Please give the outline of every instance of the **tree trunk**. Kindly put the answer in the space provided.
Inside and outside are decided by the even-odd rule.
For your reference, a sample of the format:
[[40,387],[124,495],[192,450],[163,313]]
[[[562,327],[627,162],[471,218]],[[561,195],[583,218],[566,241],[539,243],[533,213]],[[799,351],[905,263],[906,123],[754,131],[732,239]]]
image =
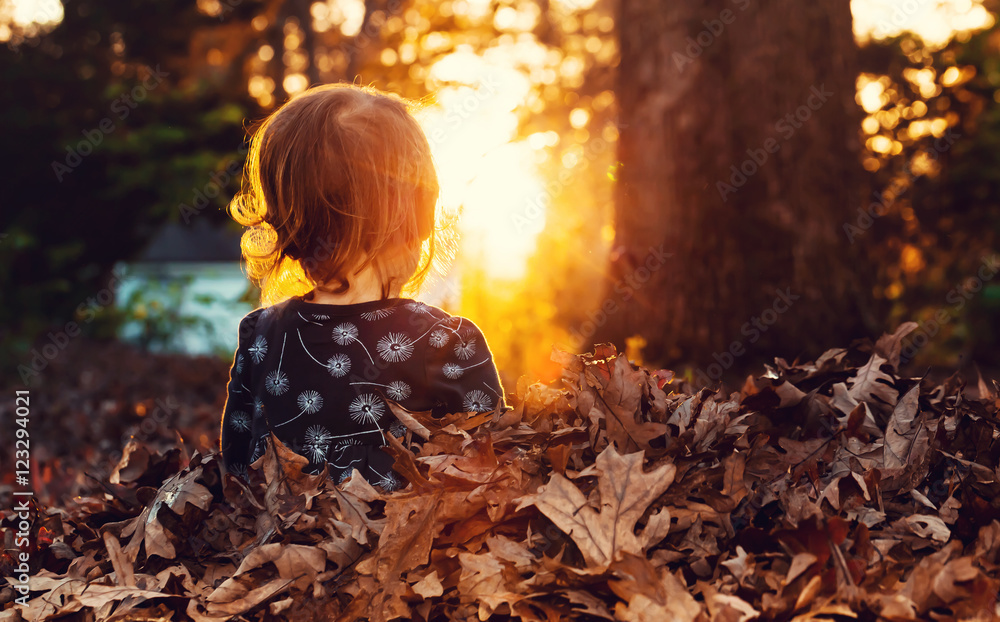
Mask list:
[[621,123],[615,233],[608,292],[609,320],[596,337],[622,344],[627,336],[640,334],[647,340],[645,358],[659,362],[691,362],[702,366],[713,379],[731,367],[739,367],[764,354],[780,354],[789,358],[868,335],[867,276],[845,234],[843,224],[855,222],[864,179],[858,156],[860,111],[855,101],[855,45],[849,0],[772,0],[621,0],[618,24],[621,50],[618,96]]

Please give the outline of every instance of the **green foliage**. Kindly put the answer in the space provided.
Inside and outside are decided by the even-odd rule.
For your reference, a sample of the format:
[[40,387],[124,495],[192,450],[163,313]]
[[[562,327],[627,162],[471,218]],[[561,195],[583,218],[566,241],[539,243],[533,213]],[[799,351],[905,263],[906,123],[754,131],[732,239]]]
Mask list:
[[[153,3],[135,1],[108,3],[66,0],[64,18],[52,31],[17,46],[0,47],[0,74],[11,87],[0,92],[0,130],[9,146],[0,156],[0,165],[10,181],[0,213],[0,287],[6,304],[0,305],[0,365],[22,357],[37,335],[73,319],[75,308],[107,284],[112,265],[139,254],[163,223],[180,219],[180,203],[190,203],[194,192],[211,181],[210,174],[243,159],[244,119],[258,113],[241,83],[227,82],[205,71],[205,60],[189,53],[191,32],[210,32],[228,24],[200,13],[194,1],[171,0]],[[196,216],[218,223],[229,221],[222,209],[239,185],[235,179]]]

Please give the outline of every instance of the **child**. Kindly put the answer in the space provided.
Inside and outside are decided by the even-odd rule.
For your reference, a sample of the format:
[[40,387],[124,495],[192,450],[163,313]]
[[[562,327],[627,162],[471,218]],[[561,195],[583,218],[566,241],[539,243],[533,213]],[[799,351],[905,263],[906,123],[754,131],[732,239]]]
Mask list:
[[[470,321],[400,295],[405,285],[419,283],[429,270],[435,243],[435,206],[439,190],[428,141],[401,99],[371,89],[345,85],[328,85],[307,90],[274,112],[253,135],[243,190],[230,207],[234,219],[249,227],[242,244],[250,275],[261,283],[264,301],[285,300],[249,313],[241,322],[222,425],[221,446],[224,462],[231,471],[245,476],[247,466],[262,456],[272,431],[290,449],[308,458],[314,471],[328,464],[331,475],[341,482],[356,469],[367,479],[389,491],[403,484],[392,470],[392,458],[382,450],[386,434],[401,435],[406,429],[391,415],[388,399],[408,409],[438,413],[487,412],[504,405],[503,390],[482,332]],[[287,296],[296,287],[303,295]]]

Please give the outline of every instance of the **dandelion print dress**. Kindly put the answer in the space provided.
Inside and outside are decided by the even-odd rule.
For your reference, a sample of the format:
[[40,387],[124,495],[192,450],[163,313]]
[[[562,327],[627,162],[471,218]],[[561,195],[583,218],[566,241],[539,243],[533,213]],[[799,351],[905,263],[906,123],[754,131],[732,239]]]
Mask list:
[[222,457],[230,470],[245,477],[247,466],[263,455],[270,430],[290,449],[308,458],[313,471],[328,463],[331,475],[341,482],[356,469],[369,481],[391,491],[403,484],[392,470],[392,458],[380,448],[386,444],[385,433],[400,436],[406,429],[391,413],[386,400],[392,400],[410,410],[431,411],[437,415],[458,412],[486,412],[505,405],[496,368],[482,332],[467,319],[451,316],[440,309],[414,300],[398,298],[348,305],[316,304],[293,298],[277,305],[253,311],[239,323],[239,344],[231,372],[221,434]]

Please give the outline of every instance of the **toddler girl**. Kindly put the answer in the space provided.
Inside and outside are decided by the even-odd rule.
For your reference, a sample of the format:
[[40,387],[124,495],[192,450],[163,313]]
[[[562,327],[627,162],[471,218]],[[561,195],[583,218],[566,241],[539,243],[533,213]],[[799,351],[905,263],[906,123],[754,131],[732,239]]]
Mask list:
[[402,485],[392,470],[392,458],[382,450],[386,434],[401,435],[406,429],[391,415],[388,399],[408,409],[445,413],[490,411],[504,405],[503,390],[483,334],[472,322],[400,295],[421,281],[429,270],[435,247],[435,207],[439,190],[428,141],[402,100],[375,90],[347,85],[329,85],[308,90],[274,112],[252,136],[243,191],[229,208],[235,219],[248,227],[242,245],[250,276],[261,284],[264,303],[282,301],[251,312],[241,322],[222,425],[221,444],[223,459],[229,470],[245,476],[247,466],[262,456],[271,431],[290,449],[308,458],[314,471],[326,464],[339,482],[356,470],[388,491]]

